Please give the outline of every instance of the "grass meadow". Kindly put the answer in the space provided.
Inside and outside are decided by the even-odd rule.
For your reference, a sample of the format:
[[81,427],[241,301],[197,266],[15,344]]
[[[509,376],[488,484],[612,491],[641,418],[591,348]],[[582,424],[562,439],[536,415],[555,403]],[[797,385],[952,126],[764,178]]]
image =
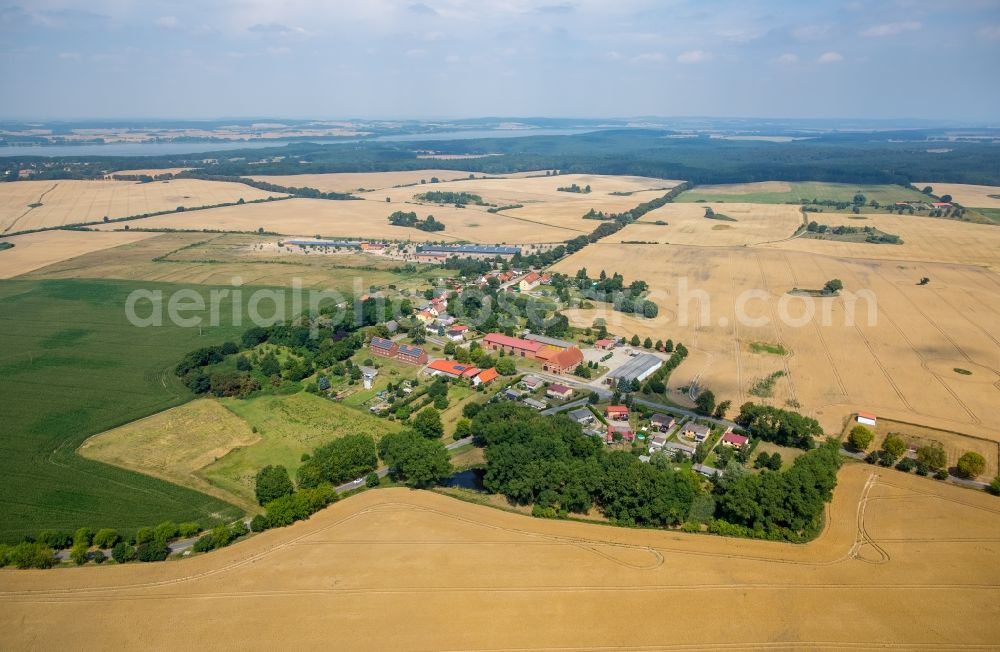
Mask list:
[[[138,328],[128,323],[124,309],[126,295],[135,288],[161,289],[165,296],[182,286],[116,281],[53,280],[0,280],[0,335],[4,344],[0,357],[0,415],[4,427],[0,433],[0,541],[15,541],[45,529],[71,530],[79,526],[114,527],[126,531],[167,520],[209,522],[238,517],[242,511],[228,503],[167,482],[80,457],[75,450],[89,436],[188,401],[192,396],[174,375],[173,368],[183,354],[195,348],[237,338],[246,327],[182,328],[174,326]],[[220,324],[229,324],[227,302],[223,302]],[[207,298],[210,287],[192,285]]]

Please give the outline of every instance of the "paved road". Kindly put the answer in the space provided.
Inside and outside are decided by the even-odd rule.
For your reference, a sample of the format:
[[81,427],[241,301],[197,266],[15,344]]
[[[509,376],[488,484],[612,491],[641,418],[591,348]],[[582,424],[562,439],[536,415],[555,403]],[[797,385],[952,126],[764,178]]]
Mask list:
[[579,407],[585,406],[588,402],[588,398],[581,398],[562,405],[551,407],[540,412],[541,415],[553,415]]

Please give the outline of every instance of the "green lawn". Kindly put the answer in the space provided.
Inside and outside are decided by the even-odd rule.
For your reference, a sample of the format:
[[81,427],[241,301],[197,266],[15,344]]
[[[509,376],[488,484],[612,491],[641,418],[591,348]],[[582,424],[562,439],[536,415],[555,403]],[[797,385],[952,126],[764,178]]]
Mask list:
[[869,200],[876,200],[882,204],[900,201],[927,201],[928,197],[921,193],[901,186],[888,184],[878,185],[841,184],[820,182],[789,182],[790,192],[752,192],[745,194],[721,193],[714,192],[711,186],[699,186],[680,194],[674,201],[679,202],[694,202],[698,201],[740,203],[797,203],[803,199],[810,200],[814,199],[850,202],[858,190]]
[[[219,500],[175,485],[77,456],[75,451],[87,437],[187,401],[193,397],[173,374],[173,368],[186,351],[237,337],[247,326],[188,328],[169,326],[138,328],[128,323],[124,310],[125,298],[134,288],[162,290],[165,298],[180,285],[115,281],[65,280],[0,280],[0,335],[4,344],[0,357],[0,416],[4,425],[0,438],[0,541],[14,541],[48,528],[68,530],[81,526],[118,528],[127,531],[169,519],[179,522],[199,519],[203,524],[239,517],[240,509]],[[222,302],[220,324],[229,324],[229,301]],[[193,286],[207,299],[211,287]]]
[[201,475],[209,482],[226,491],[254,501],[253,485],[257,470],[269,464],[280,464],[286,467],[294,479],[303,453],[310,453],[317,447],[337,438],[352,434],[364,434],[379,438],[384,434],[400,430],[400,426],[395,422],[373,416],[340,403],[308,393],[302,393],[282,396],[262,396],[246,400],[233,398],[221,400],[224,406],[256,429],[262,440],[252,445],[234,450],[202,470]]

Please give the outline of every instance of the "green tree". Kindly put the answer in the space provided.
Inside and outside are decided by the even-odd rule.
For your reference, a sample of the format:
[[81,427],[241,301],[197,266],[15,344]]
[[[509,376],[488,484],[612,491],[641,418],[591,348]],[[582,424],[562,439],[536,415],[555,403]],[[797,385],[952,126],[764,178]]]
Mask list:
[[98,530],[93,539],[93,545],[103,549],[112,548],[117,544],[120,539],[120,537],[116,530],[111,528],[103,528]]
[[653,343],[650,337],[647,336],[643,342],[642,346],[647,349],[651,349],[653,347]]
[[843,282],[839,279],[831,279],[825,283],[823,289],[824,293],[831,294],[837,293],[843,289]]
[[701,392],[696,398],[695,403],[695,409],[701,414],[710,415],[715,411],[716,402],[714,393],[710,390],[706,389]]
[[509,357],[500,357],[497,361],[495,368],[499,374],[506,376],[510,376],[517,373],[515,358]]
[[[370,435],[355,434],[342,437],[317,448],[311,457],[298,470],[298,483],[301,494],[303,488],[316,488],[325,483],[335,485],[364,476],[377,468],[377,454],[374,440]],[[270,521],[270,506],[289,496],[268,503],[268,513]]]
[[390,474],[396,479],[404,482],[410,487],[428,487],[451,475],[453,471],[447,450],[440,441],[431,440],[414,431],[405,431],[384,436],[379,443],[379,450],[382,458],[390,468]]
[[269,377],[280,374],[280,364],[272,352],[268,352],[261,361],[261,373],[264,375]]
[[84,565],[88,560],[88,556],[89,548],[85,545],[77,543],[72,548],[70,552],[70,560],[74,562],[77,565]]
[[380,482],[380,478],[376,472],[370,472],[366,477],[366,486],[369,488],[373,488],[379,486]]
[[424,409],[417,413],[413,423],[413,427],[416,432],[424,437],[431,438],[440,438],[443,434],[444,430],[439,411],[432,406]]
[[134,547],[123,541],[121,541],[112,548],[112,559],[119,564],[125,563],[132,561],[136,558],[136,552]]
[[716,404],[713,416],[719,419],[724,419],[727,413],[731,406],[731,400],[725,400]]
[[874,438],[873,432],[863,425],[860,424],[853,427],[848,436],[848,443],[855,451],[865,451],[871,444]]
[[900,436],[894,433],[890,433],[883,442],[881,449],[898,459],[901,456],[906,452],[907,448],[906,444]]
[[667,339],[664,345],[664,351],[667,353],[672,353],[674,350],[674,343],[672,339]]
[[638,335],[634,334],[631,339],[630,342],[631,346],[636,347],[640,346],[640,339]]
[[293,492],[293,487],[287,469],[282,465],[267,465],[258,471],[255,481],[255,493],[258,504],[263,505]]
[[982,455],[976,452],[970,451],[963,454],[959,459],[956,466],[959,475],[969,479],[974,478],[982,474],[986,466],[986,461]]
[[471,421],[467,418],[461,418],[456,422],[456,426],[454,434],[454,439],[458,440],[472,435],[472,428]]
[[171,521],[168,521],[158,524],[154,530],[154,541],[164,544],[177,536],[179,532],[177,524]]
[[73,541],[74,546],[79,546],[81,545],[89,548],[92,543],[94,533],[90,528],[82,527],[75,531]]
[[946,454],[942,446],[938,443],[934,443],[929,445],[918,448],[916,452],[918,465],[923,469],[935,471],[946,467],[947,463],[947,459]]

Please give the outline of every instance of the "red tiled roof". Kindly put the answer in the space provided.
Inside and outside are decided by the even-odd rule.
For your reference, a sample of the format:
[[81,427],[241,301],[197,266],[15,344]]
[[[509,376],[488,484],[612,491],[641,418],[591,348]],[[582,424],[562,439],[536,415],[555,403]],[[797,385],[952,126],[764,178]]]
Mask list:
[[571,388],[561,384],[553,384],[549,386],[548,391],[555,392],[553,393],[563,394],[567,392],[571,392],[572,390]]
[[468,326],[462,325],[456,325],[450,328],[450,332],[464,332],[468,330],[469,330]]
[[540,342],[531,341],[504,335],[500,333],[489,333],[484,339],[485,342],[493,344],[536,352],[545,345]]
[[595,345],[598,346],[602,347],[614,344],[614,341],[610,339],[600,339],[596,341],[595,340]]
[[430,370],[445,373],[457,377],[474,375],[480,372],[478,368],[443,359],[439,359],[431,362],[427,367]]
[[627,406],[621,405],[611,405],[606,408],[606,413],[628,413],[628,409]]
[[742,446],[750,440],[747,436],[737,434],[729,432],[722,437],[722,441]]
[[869,419],[876,420],[877,418],[875,414],[868,412],[863,412],[859,411],[857,414],[858,417],[868,418]]
[[478,378],[481,383],[488,383],[496,379],[500,375],[495,368],[490,368],[480,372],[478,375]]
[[575,367],[584,361],[583,355],[579,348],[574,346],[566,349],[552,356],[551,361],[562,368],[566,368]]
[[530,272],[522,278],[520,282],[533,283],[537,282],[541,279],[540,275],[535,272]]

